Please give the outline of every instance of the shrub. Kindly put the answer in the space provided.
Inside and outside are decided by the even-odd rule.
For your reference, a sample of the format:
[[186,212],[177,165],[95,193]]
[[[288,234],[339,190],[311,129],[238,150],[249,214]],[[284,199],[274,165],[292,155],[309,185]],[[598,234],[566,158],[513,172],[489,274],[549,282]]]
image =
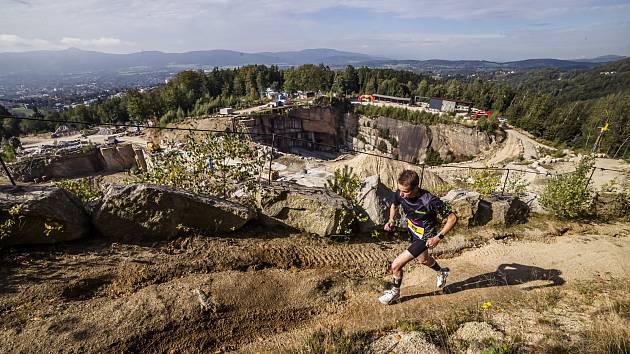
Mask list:
[[501,178],[500,174],[495,171],[491,170],[480,170],[482,171],[472,172],[471,174],[472,182],[470,186],[472,190],[473,190],[481,194],[482,196],[487,197],[491,196],[492,194],[497,188],[500,182]]
[[383,140],[379,140],[379,142],[377,148],[380,151],[384,153],[389,153],[387,143]]
[[611,211],[610,215],[616,217],[620,217],[624,219],[630,219],[630,182],[624,180],[623,183],[618,183],[616,178],[614,178],[605,184],[601,187],[603,192],[607,192],[614,193],[614,197],[611,204],[606,207]]
[[86,178],[81,179],[56,181],[52,183],[57,187],[66,190],[74,194],[85,203],[86,203],[100,199],[103,195],[95,180]]
[[344,165],[342,169],[337,169],[331,177],[327,181],[327,187],[335,193],[353,203],[355,203],[357,193],[358,193],[360,185],[359,177],[353,172],[353,168],[346,165]]
[[367,217],[361,212],[359,204],[356,199],[360,186],[360,181],[358,176],[353,171],[352,167],[345,165],[342,169],[335,170],[334,175],[327,180],[327,188],[350,202],[352,209],[348,223],[344,225],[339,225],[337,232],[344,235],[350,235],[356,228],[359,222],[367,221]]
[[196,193],[225,197],[242,194],[246,196],[246,202],[253,202],[254,193],[258,188],[257,178],[261,171],[264,159],[250,143],[236,134],[230,134],[223,136],[209,134],[199,140],[195,140],[190,136],[183,146],[165,153],[152,156],[151,161],[152,168],[148,171],[138,175],[138,181],[142,183],[150,183],[184,189]]
[[15,149],[12,144],[8,140],[3,138],[1,144],[1,153],[3,161],[7,163],[15,161],[16,157],[16,153]]
[[453,185],[448,183],[442,183],[444,184],[439,184],[431,188],[427,188],[428,191],[432,194],[439,197],[443,197],[451,190],[457,188]]
[[575,171],[570,173],[555,176],[547,182],[540,196],[540,203],[557,216],[564,218],[575,218],[585,216],[590,207],[592,199],[592,188],[588,180],[588,175],[594,164],[594,159],[591,157],[585,157],[579,162]]
[[16,204],[10,208],[7,212],[8,216],[5,218],[4,222],[0,224],[0,240],[7,237],[10,237],[15,231],[20,229],[23,225],[23,220],[24,216],[23,214],[24,208],[22,204]]
[[441,157],[438,152],[433,149],[432,147],[428,147],[427,150],[425,160],[425,164],[429,165],[430,166],[436,166],[441,165],[446,162],[441,158]]
[[505,192],[511,194],[518,196],[524,194],[527,190],[528,185],[529,187],[529,183],[524,178],[524,173],[511,171],[509,174],[505,189]]

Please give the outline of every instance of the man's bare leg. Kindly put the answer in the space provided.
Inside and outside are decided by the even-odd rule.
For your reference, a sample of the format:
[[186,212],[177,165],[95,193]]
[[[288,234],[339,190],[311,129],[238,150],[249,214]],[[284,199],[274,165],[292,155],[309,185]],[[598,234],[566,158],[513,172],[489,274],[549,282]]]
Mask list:
[[402,283],[403,271],[403,267],[408,263],[415,258],[408,250],[405,250],[393,261],[390,268],[394,277],[394,284],[391,290],[387,290],[379,299],[380,302],[384,304],[390,304],[396,301],[400,296],[400,287]]

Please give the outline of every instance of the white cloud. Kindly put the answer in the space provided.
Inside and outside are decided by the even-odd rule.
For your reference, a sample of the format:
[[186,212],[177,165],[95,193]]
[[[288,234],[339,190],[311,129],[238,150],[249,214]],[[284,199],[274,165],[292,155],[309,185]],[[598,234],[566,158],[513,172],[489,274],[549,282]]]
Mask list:
[[69,37],[64,37],[57,41],[48,40],[37,38],[28,38],[13,34],[0,34],[0,52],[10,52],[36,50],[52,50],[65,49],[71,47],[75,47],[81,49],[85,49],[107,51],[118,51],[124,49],[132,44],[116,38],[107,38],[107,37],[91,39],[85,39]]
[[70,37],[63,37],[60,41],[61,44],[71,47],[74,47],[82,49],[86,49],[101,50],[105,51],[109,50],[113,50],[115,51],[127,47],[131,46],[131,43],[123,41],[117,38],[105,37],[90,39],[85,39]]
[[[4,3],[0,15],[0,33],[11,33],[19,38],[0,38],[0,51],[16,51],[72,47],[111,52],[130,52],[142,50],[159,50],[173,52],[209,49],[228,49],[252,52],[257,51],[295,50],[317,47],[362,51],[366,50],[371,54],[415,58],[458,56],[458,52],[481,57],[493,55],[522,57],[530,44],[533,52],[525,57],[541,56],[547,46],[572,54],[563,43],[577,44],[577,36],[584,36],[569,30],[581,26],[630,20],[630,2],[626,0],[444,0],[440,1],[418,0],[215,0],[59,0],[30,0]],[[591,40],[583,50],[595,48],[626,55],[628,46],[619,36],[613,26],[597,30],[601,39],[607,35],[615,40],[605,40],[608,50]],[[565,34],[544,35],[560,27],[569,29]],[[523,35],[533,29],[541,31],[530,31],[538,37]],[[339,20],[332,22],[329,16]]]
[[23,37],[13,34],[0,34],[0,52],[10,52],[32,50],[55,49],[59,49],[63,47],[47,40],[35,38],[27,38]]

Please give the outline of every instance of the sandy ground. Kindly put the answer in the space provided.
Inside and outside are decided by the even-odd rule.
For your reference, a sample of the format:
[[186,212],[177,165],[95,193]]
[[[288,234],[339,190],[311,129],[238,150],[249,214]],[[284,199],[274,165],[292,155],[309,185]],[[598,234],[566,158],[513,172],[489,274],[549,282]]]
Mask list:
[[[0,276],[0,345],[4,352],[130,352],[214,352],[275,353],[299,347],[309,335],[319,328],[342,327],[347,331],[378,330],[405,320],[416,320],[466,304],[476,304],[490,299],[496,302],[540,288],[553,287],[563,288],[582,280],[595,280],[603,277],[624,279],[630,269],[630,224],[570,225],[562,237],[553,223],[525,225],[507,231],[508,238],[497,241],[492,237],[501,229],[460,230],[436,249],[441,264],[450,268],[449,287],[436,292],[434,272],[414,262],[408,267],[403,285],[401,302],[389,307],[376,301],[389,278],[386,271],[389,261],[407,245],[405,241],[368,239],[347,243],[335,243],[303,235],[260,229],[227,237],[192,236],[154,244],[121,244],[90,240],[50,247],[2,250]],[[204,310],[197,291],[202,291],[212,310]],[[464,247],[460,240],[471,238],[472,231],[476,240]]]

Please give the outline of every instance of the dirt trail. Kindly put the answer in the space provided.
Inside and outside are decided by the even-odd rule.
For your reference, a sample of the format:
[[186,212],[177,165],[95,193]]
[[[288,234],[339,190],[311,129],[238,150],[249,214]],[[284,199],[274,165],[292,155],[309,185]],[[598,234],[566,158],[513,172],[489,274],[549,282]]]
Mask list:
[[[390,260],[406,246],[406,242],[365,240],[349,243],[331,243],[321,239],[294,234],[281,234],[259,230],[235,238],[207,237],[187,237],[157,244],[137,245],[108,244],[96,240],[63,246],[3,250],[0,272],[0,346],[10,352],[66,351],[113,352],[133,351],[160,352],[230,351],[247,352],[276,352],[300,346],[309,334],[321,327],[339,326],[349,330],[376,330],[404,319],[418,319],[425,315],[449,311],[455,306],[509,296],[510,292],[523,292],[530,287],[568,284],[579,279],[596,279],[601,276],[626,277],[630,267],[630,224],[575,226],[563,236],[552,237],[546,225],[516,228],[511,237],[521,235],[529,240],[507,239],[495,242],[491,235],[501,230],[460,230],[460,234],[451,236],[450,244],[461,238],[480,237],[471,233],[485,233],[488,244],[439,261],[453,270],[445,292],[434,292],[435,273],[413,263],[406,272],[401,304],[382,306],[376,299],[387,281],[386,268]],[[206,295],[211,308],[204,311],[199,300],[198,289]],[[496,274],[498,268],[504,269],[502,277]]]
[[422,266],[414,265],[405,274],[400,303],[388,306],[381,305],[376,299],[380,294],[379,289],[351,291],[349,299],[343,308],[330,315],[324,315],[298,329],[272,337],[260,343],[253,343],[243,348],[243,352],[274,351],[284,347],[289,343],[297,344],[316,328],[328,328],[340,326],[349,331],[370,330],[391,326],[403,320],[417,320],[428,314],[440,313],[467,303],[479,304],[487,300],[494,300],[513,295],[513,291],[524,292],[541,288],[566,285],[579,280],[598,280],[602,278],[627,278],[630,270],[630,258],[627,253],[630,246],[630,225],[625,224],[589,229],[580,229],[562,236],[539,241],[504,242],[495,241],[483,247],[465,252],[461,256],[450,259],[440,260],[441,265],[450,267],[449,285],[442,291],[435,291],[435,273]]

